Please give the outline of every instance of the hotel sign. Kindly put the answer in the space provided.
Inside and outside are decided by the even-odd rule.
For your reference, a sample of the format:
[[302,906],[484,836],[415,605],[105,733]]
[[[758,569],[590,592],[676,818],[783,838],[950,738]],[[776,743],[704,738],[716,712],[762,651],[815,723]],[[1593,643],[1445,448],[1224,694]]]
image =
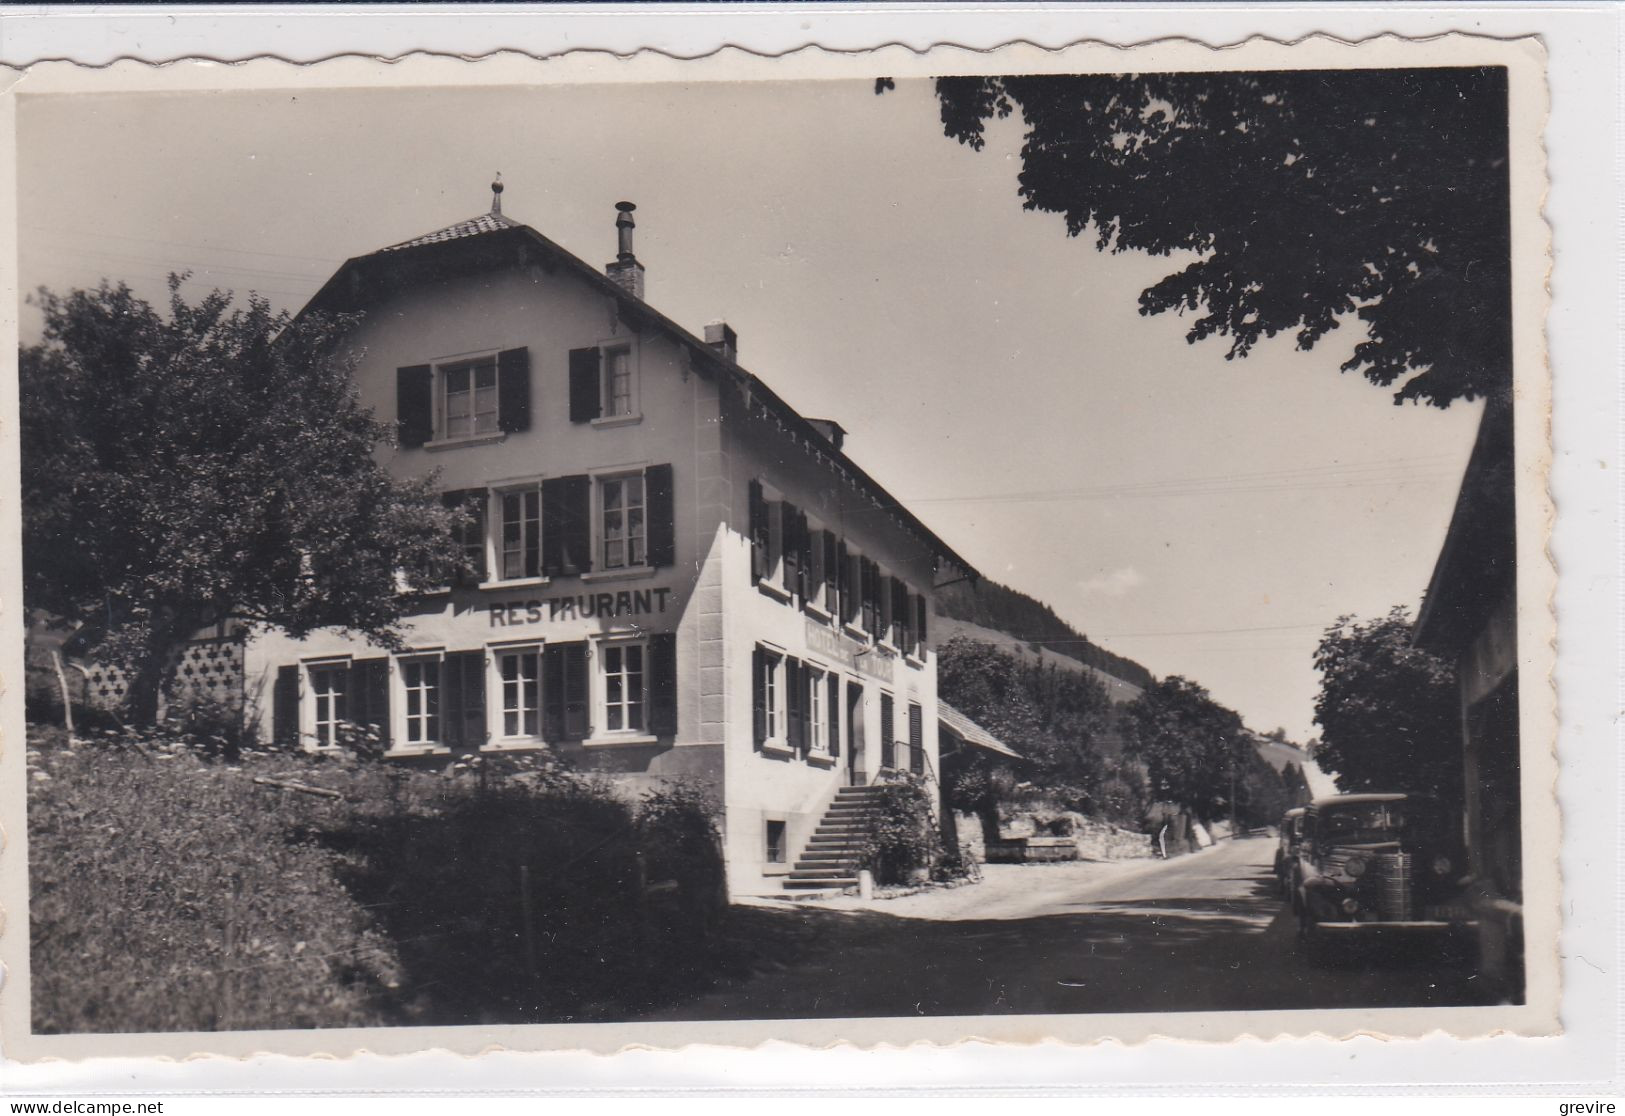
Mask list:
[[895,654],[888,650],[866,645],[809,618],[805,622],[805,641],[809,651],[836,661],[848,669],[865,673],[887,682],[894,682]]

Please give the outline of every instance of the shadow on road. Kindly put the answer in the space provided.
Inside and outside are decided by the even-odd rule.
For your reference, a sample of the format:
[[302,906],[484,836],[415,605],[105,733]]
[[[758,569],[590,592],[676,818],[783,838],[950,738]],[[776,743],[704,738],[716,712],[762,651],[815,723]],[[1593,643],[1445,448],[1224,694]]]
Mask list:
[[1294,925],[1267,876],[1256,880],[1256,894],[1239,899],[1141,899],[1089,905],[1078,912],[1023,919],[934,921],[869,911],[832,911],[804,908],[735,907],[725,931],[751,975],[719,983],[712,992],[652,1018],[695,1019],[1236,1010],[1457,1005],[1479,1003],[1472,972],[1411,944],[1398,959],[1352,951],[1341,965],[1315,968],[1296,946]]

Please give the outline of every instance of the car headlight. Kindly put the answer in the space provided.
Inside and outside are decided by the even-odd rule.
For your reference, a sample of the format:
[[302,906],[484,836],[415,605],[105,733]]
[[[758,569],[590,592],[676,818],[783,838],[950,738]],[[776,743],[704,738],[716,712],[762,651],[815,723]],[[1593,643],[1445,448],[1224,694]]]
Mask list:
[[1449,873],[1453,866],[1451,860],[1446,856],[1440,855],[1435,858],[1432,864],[1432,870],[1435,875],[1443,876]]
[[1347,862],[1345,866],[1345,872],[1349,877],[1357,879],[1363,876],[1367,868],[1367,863],[1365,859],[1361,857],[1352,857]]

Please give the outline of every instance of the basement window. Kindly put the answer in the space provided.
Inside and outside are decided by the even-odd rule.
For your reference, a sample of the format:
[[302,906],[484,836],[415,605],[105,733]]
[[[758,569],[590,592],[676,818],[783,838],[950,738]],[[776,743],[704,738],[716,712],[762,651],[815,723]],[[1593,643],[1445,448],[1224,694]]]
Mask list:
[[786,822],[782,820],[766,820],[765,825],[765,859],[768,864],[783,864],[787,862],[787,829]]

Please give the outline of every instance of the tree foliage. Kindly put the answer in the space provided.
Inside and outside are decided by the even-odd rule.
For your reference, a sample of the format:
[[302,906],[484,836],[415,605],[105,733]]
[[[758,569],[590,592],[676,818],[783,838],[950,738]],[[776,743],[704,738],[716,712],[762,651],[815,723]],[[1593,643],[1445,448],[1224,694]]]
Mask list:
[[180,277],[172,277],[167,318],[120,283],[60,295],[41,290],[45,339],[20,351],[24,571],[28,602],[82,626],[80,641],[133,672],[130,707],[139,721],[152,720],[174,649],[205,627],[228,621],[273,626],[297,637],[328,626],[394,646],[406,590],[447,583],[460,561],[448,535],[451,519],[432,494],[431,479],[396,481],[374,455],[391,435],[358,401],[339,342],[352,321],[311,315],[294,320],[255,296],[236,309],[230,294],[216,291],[191,305],[179,295]]
[[960,636],[943,643],[938,656],[938,694],[1024,757],[1023,778],[1058,791],[1080,808],[1099,809],[1095,798],[1105,773],[1098,744],[1113,724],[1113,711],[1103,685],[1091,676],[1047,662],[1026,662],[988,642]]
[[1230,806],[1229,787],[1233,769],[1257,754],[1246,737],[1240,716],[1212,699],[1204,686],[1179,676],[1169,676],[1147,690],[1129,705],[1126,720],[1129,753],[1146,764],[1152,795],[1157,799],[1177,803],[1205,822],[1224,815]]
[[1019,113],[1025,127],[1019,193],[1027,209],[1062,214],[1071,237],[1093,229],[1097,249],[1195,257],[1140,294],[1140,313],[1197,312],[1186,339],[1229,338],[1228,358],[1244,357],[1261,339],[1288,332],[1307,351],[1346,321],[1357,318],[1366,334],[1344,366],[1380,386],[1398,385],[1395,398],[1445,406],[1457,399],[1504,395],[1510,386],[1510,311],[1506,80],[1504,68],[1428,69],[939,78],[936,88],[946,135],[979,150],[987,121]]
[[1453,667],[1445,660],[1411,645],[1413,624],[1407,609],[1396,606],[1383,617],[1362,621],[1345,615],[1325,631],[1314,656],[1321,677],[1321,689],[1316,701],[1316,720],[1323,730],[1315,755],[1318,764],[1332,772],[1340,791],[1400,791],[1432,795],[1448,802],[1460,802],[1460,715]]

